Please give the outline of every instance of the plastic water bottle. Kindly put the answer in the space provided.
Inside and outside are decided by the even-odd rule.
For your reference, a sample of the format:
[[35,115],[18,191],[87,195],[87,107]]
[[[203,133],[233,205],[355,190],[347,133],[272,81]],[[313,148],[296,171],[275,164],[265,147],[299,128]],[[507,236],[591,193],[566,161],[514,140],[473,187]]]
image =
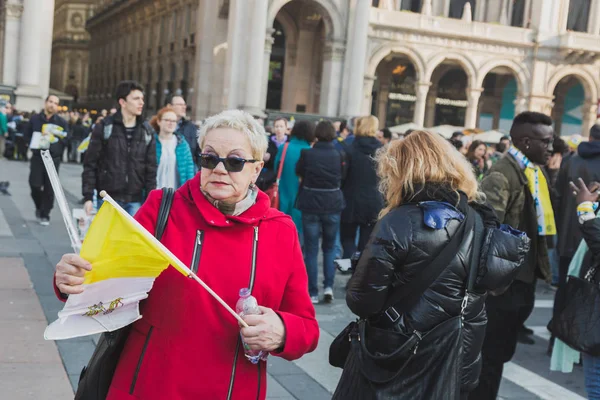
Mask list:
[[[244,288],[239,291],[240,297],[236,305],[236,311],[240,316],[251,315],[257,315],[261,314],[256,298],[251,295],[249,288]],[[245,355],[253,364],[257,364],[261,360],[265,361],[269,353],[259,350],[252,350],[242,339]]]

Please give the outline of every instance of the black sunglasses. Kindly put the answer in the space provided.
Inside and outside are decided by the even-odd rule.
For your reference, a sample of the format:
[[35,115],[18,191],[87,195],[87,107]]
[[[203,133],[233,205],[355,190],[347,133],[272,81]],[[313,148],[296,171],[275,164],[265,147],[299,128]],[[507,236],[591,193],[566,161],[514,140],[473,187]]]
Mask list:
[[223,162],[225,169],[229,172],[239,172],[243,170],[244,166],[246,162],[253,163],[258,162],[258,160],[250,159],[245,159],[237,157],[230,157],[222,158],[212,154],[201,154],[200,164],[202,168],[215,169],[219,163]]

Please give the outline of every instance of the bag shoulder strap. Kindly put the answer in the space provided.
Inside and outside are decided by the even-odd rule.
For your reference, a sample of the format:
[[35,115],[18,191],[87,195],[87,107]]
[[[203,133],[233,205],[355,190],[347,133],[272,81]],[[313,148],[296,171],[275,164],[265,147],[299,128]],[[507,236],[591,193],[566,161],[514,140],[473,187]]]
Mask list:
[[166,227],[175,192],[173,188],[162,188],[163,195],[161,201],[160,207],[158,213],[157,222],[155,228],[155,232],[154,236],[160,241]]
[[277,183],[278,183],[281,177],[284,163],[287,151],[289,145],[289,141],[284,144],[282,156],[280,162],[278,169],[277,178]]
[[465,218],[456,231],[450,240],[438,254],[423,271],[420,279],[412,284],[409,291],[394,291],[384,306],[384,314],[394,323],[406,312],[410,310],[431,284],[438,278],[448,265],[450,260],[455,257],[466,233],[472,230],[474,225],[473,215],[470,207],[468,212],[466,213]]

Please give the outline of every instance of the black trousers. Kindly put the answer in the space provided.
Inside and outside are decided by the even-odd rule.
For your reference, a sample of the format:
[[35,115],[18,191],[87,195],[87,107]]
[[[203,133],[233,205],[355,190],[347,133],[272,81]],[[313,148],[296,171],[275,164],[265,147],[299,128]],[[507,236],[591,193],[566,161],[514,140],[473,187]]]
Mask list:
[[[30,166],[30,171],[29,182],[31,191],[31,195],[36,208],[39,212],[41,218],[49,218],[50,212],[52,210],[54,201],[54,194],[49,177],[45,169],[42,158],[39,154],[34,154],[31,159]],[[53,159],[57,172],[59,171],[60,159]]]
[[[356,251],[361,251],[365,248],[375,224],[365,224],[341,222],[340,225],[340,239],[343,249],[343,258],[346,259],[350,258]],[[357,230],[359,230],[359,237],[358,246],[356,246],[356,238]]]
[[535,298],[535,282],[531,283],[515,280],[503,294],[498,296],[488,296],[486,303],[486,308],[488,319],[485,338],[482,349],[482,367],[478,387],[470,393],[469,400],[496,400],[502,377],[504,363],[511,360],[516,350],[519,329],[527,319],[533,310]]

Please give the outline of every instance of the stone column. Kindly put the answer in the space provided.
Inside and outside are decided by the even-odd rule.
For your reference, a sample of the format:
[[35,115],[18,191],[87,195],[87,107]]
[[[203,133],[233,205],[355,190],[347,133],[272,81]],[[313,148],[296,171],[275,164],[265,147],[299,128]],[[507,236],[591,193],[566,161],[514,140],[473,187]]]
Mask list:
[[196,14],[196,33],[195,37],[199,39],[196,48],[194,72],[192,71],[196,85],[195,95],[194,118],[201,119],[207,117],[212,113],[211,107],[212,89],[212,70],[214,62],[214,33],[217,27],[219,8],[218,2],[207,0],[202,0],[198,6],[198,11]]
[[582,112],[583,116],[582,127],[582,136],[589,137],[589,133],[592,126],[596,123],[597,117],[598,104],[595,102],[587,99],[583,106]]
[[416,82],[415,85],[416,100],[415,105],[413,120],[414,123],[421,127],[424,127],[425,121],[425,113],[427,105],[427,99],[428,93],[432,82]]
[[437,84],[431,84],[429,91],[426,96],[425,105],[425,118],[424,127],[433,127],[435,124],[436,100],[437,96]]
[[515,116],[527,110],[527,101],[526,97],[519,95],[517,95],[517,96],[513,103],[514,103],[515,107]]
[[388,82],[384,83],[380,82],[378,92],[376,112],[376,115],[380,123],[380,127],[384,127],[387,125],[385,124],[387,117],[387,106],[389,94],[389,90],[390,86]]
[[319,114],[333,117],[337,117],[339,112],[341,89],[341,81],[343,62],[343,57],[345,50],[345,44],[340,41],[331,40],[326,42],[323,57],[323,69],[321,81],[321,95],[319,107]]
[[263,110],[266,109],[269,77],[270,65],[270,60],[272,49],[274,43],[274,39],[272,35],[275,33],[275,29],[269,27],[266,32],[264,55],[263,64],[263,83],[261,91],[261,95],[260,106]]
[[570,0],[562,0],[560,4],[559,19],[559,33],[562,34],[567,32],[568,15]]
[[478,119],[478,112],[479,100],[483,90],[482,88],[472,88],[467,90],[467,96],[468,104],[466,112],[465,121],[465,127],[469,129],[477,127]]
[[263,71],[267,22],[268,0],[246,0],[248,4],[249,18],[251,30],[246,32],[247,38],[247,58],[243,68],[246,68],[246,86],[243,98],[242,109],[256,116],[265,116],[263,109],[264,104],[261,103],[263,85],[266,78],[265,71]]
[[[365,108],[364,99],[365,85],[368,85],[365,78],[365,68],[367,55],[368,35],[371,2],[363,0],[357,2],[354,12],[354,24],[352,32],[351,45],[352,51],[351,51],[349,75],[346,83],[347,87],[347,94],[345,99],[345,106],[341,113],[350,116],[358,116]],[[371,94],[369,91],[369,105]],[[372,89],[372,80],[369,85]]]
[[37,0],[24,0],[21,27],[18,56],[19,70],[17,81],[16,100],[16,108],[26,110],[40,109],[48,93],[50,76],[53,23],[53,18],[47,18],[54,15],[54,0],[46,0],[41,2]]
[[227,51],[224,77],[223,102],[223,108],[238,108],[244,100],[244,95],[246,87],[247,73],[247,62],[246,58],[247,50],[246,39],[249,33],[248,0],[230,0],[229,6],[227,44]]
[[600,35],[600,0],[591,0],[591,4],[588,25],[588,33],[596,35]]
[[365,75],[364,78],[362,88],[363,86],[363,95],[358,99],[362,99],[362,106],[357,115],[370,115],[372,106],[372,95],[373,87],[375,79],[375,76],[369,76]]
[[21,21],[21,17],[23,10],[23,6],[18,2],[7,2],[5,11],[6,15],[3,49],[3,69],[2,82],[6,85],[16,87],[18,78],[18,70],[19,38]]

